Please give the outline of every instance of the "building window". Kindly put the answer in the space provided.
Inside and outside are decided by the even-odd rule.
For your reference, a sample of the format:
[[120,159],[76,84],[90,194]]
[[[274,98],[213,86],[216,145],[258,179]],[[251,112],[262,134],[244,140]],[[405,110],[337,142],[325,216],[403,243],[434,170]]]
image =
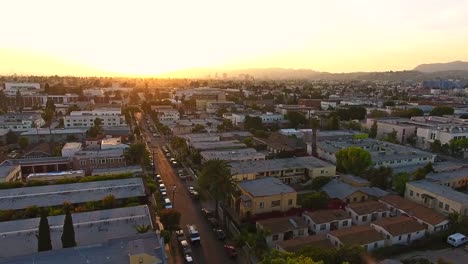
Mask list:
[[298,232],[299,237],[300,236],[303,236],[304,234],[304,229],[300,229]]
[[410,193],[410,196],[413,196],[413,191],[411,189]]
[[348,226],[348,221],[343,221],[342,227],[343,225],[343,227]]
[[321,226],[320,224],[320,229],[321,231],[326,230],[326,224],[322,224]]
[[378,243],[376,243],[378,242],[374,243],[374,248],[377,248],[378,247]]
[[277,201],[272,201],[271,203],[271,207],[275,207],[280,206],[281,202],[280,200],[275,200]]
[[443,208],[443,202],[439,202],[439,208]]
[[383,212],[382,215],[382,217],[386,217],[386,212]]
[[398,240],[401,241],[402,237],[401,235],[400,235]]
[[445,204],[445,209],[444,207],[445,211],[449,211],[450,207],[449,208],[449,204]]
[[276,234],[272,236],[272,240],[275,241],[277,241],[279,239],[279,235],[277,234]]
[[293,200],[292,199],[288,199],[288,205],[292,205],[293,204]]
[[264,208],[264,202],[260,202],[259,204],[259,208]]
[[367,221],[367,215],[363,216],[362,217],[362,221]]

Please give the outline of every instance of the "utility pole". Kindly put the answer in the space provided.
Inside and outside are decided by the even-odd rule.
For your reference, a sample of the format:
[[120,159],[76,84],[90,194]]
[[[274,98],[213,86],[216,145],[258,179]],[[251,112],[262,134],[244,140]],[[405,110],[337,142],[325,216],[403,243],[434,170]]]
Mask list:
[[174,208],[175,206],[175,194],[177,186],[175,185],[173,185],[172,196],[173,200],[172,198],[172,204]]

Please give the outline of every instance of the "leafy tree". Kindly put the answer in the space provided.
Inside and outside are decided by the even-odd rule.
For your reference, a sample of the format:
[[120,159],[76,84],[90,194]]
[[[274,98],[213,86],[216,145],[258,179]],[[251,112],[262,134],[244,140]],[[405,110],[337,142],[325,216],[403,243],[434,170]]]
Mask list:
[[6,143],[9,144],[14,144],[18,142],[18,135],[11,131],[9,131],[6,135]]
[[262,119],[259,117],[251,117],[247,115],[245,118],[244,123],[244,127],[245,129],[250,131],[253,130],[265,130],[265,129],[262,123]]
[[39,228],[37,237],[38,241],[38,252],[52,250],[52,246],[50,234],[50,229],[47,217],[47,214],[45,210],[41,212],[41,215],[39,224]]
[[128,146],[130,147],[126,150],[125,155],[126,161],[130,164],[135,164],[144,165],[145,161],[145,160],[148,156],[148,151],[147,151],[144,143],[138,143]]
[[233,131],[235,129],[234,126],[230,120],[226,119],[224,119],[222,123],[223,124],[218,125],[217,128],[220,131],[226,131],[224,132]]
[[436,107],[431,111],[430,115],[435,116],[452,115],[454,112],[454,108],[452,107],[442,106],[438,106],[440,107]]
[[96,118],[93,125],[88,131],[88,136],[92,137],[96,137],[102,133],[102,120],[98,118]]
[[392,169],[389,167],[380,166],[382,167],[376,168],[371,167],[364,172],[363,171],[362,177],[370,181],[370,183],[372,187],[377,187],[385,190],[389,187],[392,177],[392,173],[393,175]]
[[327,128],[327,130],[338,130],[340,129],[340,125],[339,121],[340,121],[339,117],[336,115],[331,114],[328,118],[326,126]]
[[434,172],[434,170],[431,162],[428,163],[428,164],[423,167],[419,168],[414,172],[412,176],[413,176],[413,180],[420,180],[425,179],[426,175],[431,172]]
[[386,134],[386,135],[383,140],[387,142],[394,143],[396,144],[399,143],[397,139],[397,131],[393,130],[392,132]]
[[326,193],[321,191],[317,191],[319,192],[313,192],[305,194],[301,196],[298,202],[301,206],[305,208],[316,209],[322,209],[326,208],[328,200],[329,199]]
[[370,129],[369,133],[369,137],[372,138],[376,138],[377,134],[378,126],[377,121],[374,121]]
[[214,198],[216,206],[215,209],[216,216],[218,216],[218,206],[219,202],[225,200],[231,196],[235,189],[235,182],[232,177],[230,170],[230,165],[225,161],[215,159],[217,160],[210,160],[204,163],[198,178],[198,186],[202,189],[208,190]]
[[24,216],[27,218],[33,218],[37,217],[38,214],[40,214],[40,209],[36,206],[30,206],[25,209]]
[[330,182],[331,178],[329,177],[324,176],[321,176],[313,178],[311,185],[311,186],[314,190],[318,190],[320,189],[329,182]]
[[253,140],[253,138],[251,137],[247,137],[242,141],[247,147],[251,147],[251,148],[255,146]]
[[372,118],[380,118],[387,117],[388,115],[388,113],[384,111],[378,110],[372,110],[367,117]]
[[409,182],[410,178],[410,176],[407,172],[403,172],[395,175],[393,179],[393,187],[396,192],[401,196],[403,196],[405,192],[406,187],[406,183]]
[[259,262],[259,264],[323,264],[323,262],[316,262],[310,258],[302,255],[297,255],[293,253],[281,251],[274,249],[263,257],[262,261]]
[[409,108],[411,109],[403,110],[395,110],[392,112],[392,116],[402,117],[409,118],[413,117],[414,116],[423,116],[424,114],[424,113],[421,109],[417,108]]
[[184,139],[183,139],[179,137],[174,137],[171,139],[171,143],[172,147],[180,153],[180,155],[184,156],[188,154],[188,150],[187,145]]
[[349,173],[359,175],[367,169],[372,163],[372,161],[370,153],[363,149],[359,147],[347,147],[349,148],[344,148],[338,151],[335,155],[336,156],[337,170],[344,173]]
[[18,143],[21,149],[23,149],[23,150],[27,148],[29,144],[29,139],[25,137],[20,137],[18,141]]
[[394,105],[395,107],[395,102],[390,100],[391,101],[385,101],[383,104],[384,107],[389,106],[393,107]]
[[295,111],[291,111],[290,113],[289,111],[285,117],[289,120],[290,125],[294,128],[297,128],[302,125],[302,126],[306,124],[307,121],[305,115],[304,115],[301,113]]
[[75,234],[72,217],[70,212],[71,210],[70,205],[65,205],[65,216],[63,228],[63,232],[61,237],[62,245],[63,248],[75,247],[77,244],[75,238]]
[[194,133],[203,133],[207,132],[204,126],[200,124],[196,124],[198,125],[195,125],[191,132]]
[[161,222],[166,230],[173,231],[179,229],[181,214],[180,212],[174,209],[164,209],[160,211],[159,216]]

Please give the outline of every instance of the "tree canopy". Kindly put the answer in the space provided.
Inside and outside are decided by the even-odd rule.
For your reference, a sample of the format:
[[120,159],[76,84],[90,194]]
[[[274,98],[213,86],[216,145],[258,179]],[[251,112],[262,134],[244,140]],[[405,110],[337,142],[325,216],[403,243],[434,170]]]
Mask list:
[[75,239],[75,235],[72,217],[71,214],[69,205],[65,205],[65,216],[63,228],[63,232],[61,238],[63,248],[75,247],[77,244]]
[[453,107],[443,106],[437,106],[439,107],[435,107],[431,112],[430,115],[435,116],[452,115],[454,113],[454,109]]
[[39,229],[37,237],[38,241],[38,252],[52,250],[52,246],[50,232],[50,227],[48,222],[47,215],[46,211],[45,210],[41,212],[41,215],[39,225]]
[[371,164],[372,166],[372,161],[371,156],[369,152],[359,147],[348,147],[340,150],[335,154],[337,166],[337,170],[344,173],[349,173],[359,175],[367,169]]
[[294,128],[297,128],[302,125],[303,126],[306,124],[307,120],[305,115],[299,112],[293,111],[290,112],[289,111],[285,117],[289,120],[290,125]]
[[181,214],[180,212],[174,209],[163,209],[158,213],[161,222],[166,230],[173,231],[179,229]]

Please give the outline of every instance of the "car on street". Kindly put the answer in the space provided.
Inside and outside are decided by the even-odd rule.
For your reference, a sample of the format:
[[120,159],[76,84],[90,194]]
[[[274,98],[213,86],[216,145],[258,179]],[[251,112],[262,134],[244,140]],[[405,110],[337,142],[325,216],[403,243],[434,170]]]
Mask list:
[[166,153],[166,157],[171,157],[170,153]]
[[199,233],[196,226],[188,224],[186,227],[187,227],[187,231],[188,237],[191,243],[194,244],[200,244],[201,242],[200,234]]
[[237,252],[235,247],[231,245],[226,244],[225,246],[224,244],[224,248],[227,255],[232,258],[236,258],[237,256]]
[[185,258],[185,263],[189,264],[193,264],[195,263],[192,256],[189,254],[185,254],[184,260]]
[[202,208],[201,210],[202,214],[205,218],[209,218],[213,217],[213,212],[206,208]]
[[158,174],[155,176],[156,180],[161,180],[162,179],[160,174]]
[[191,254],[192,253],[191,248],[188,242],[186,242],[188,241],[184,239],[180,241],[180,245],[182,252],[184,255],[189,254]]
[[159,184],[159,188],[161,192],[167,192],[166,186],[163,184]]
[[163,183],[162,179],[159,179],[158,182],[158,184],[163,184]]
[[222,241],[226,239],[226,235],[224,231],[221,229],[213,229],[217,238],[217,239]]
[[172,203],[169,198],[164,198],[164,203],[165,209],[172,209],[173,207]]
[[167,192],[163,191],[165,192],[161,192],[161,196],[164,198],[165,198],[169,197],[167,196]]
[[177,230],[176,233],[177,240],[180,241],[185,240],[185,235],[183,230],[181,229],[179,230]]

